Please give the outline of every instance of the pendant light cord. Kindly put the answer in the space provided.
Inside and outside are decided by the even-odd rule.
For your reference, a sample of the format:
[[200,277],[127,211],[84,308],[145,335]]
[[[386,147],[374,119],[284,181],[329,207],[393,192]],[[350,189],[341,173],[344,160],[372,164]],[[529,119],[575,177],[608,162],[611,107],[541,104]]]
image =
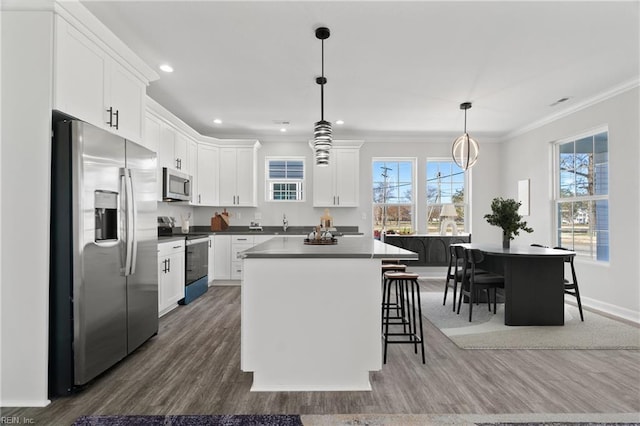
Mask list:
[[464,131],[465,135],[467,133],[466,129],[467,121],[467,109],[465,109],[464,116]]
[[324,86],[325,82],[324,75],[324,40],[325,39],[321,40],[321,75],[322,79],[321,88],[321,120],[324,121]]

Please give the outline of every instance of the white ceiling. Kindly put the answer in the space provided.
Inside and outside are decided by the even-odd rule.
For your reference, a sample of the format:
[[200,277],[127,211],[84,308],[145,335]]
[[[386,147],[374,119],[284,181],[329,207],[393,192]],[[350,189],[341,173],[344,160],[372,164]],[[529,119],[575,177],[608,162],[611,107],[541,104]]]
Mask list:
[[[153,68],[169,62],[176,70],[149,85],[148,94],[200,133],[218,137],[296,138],[306,141],[312,137],[313,124],[320,119],[320,90],[314,79],[321,72],[321,44],[313,32],[319,26],[329,26],[332,35],[325,43],[325,120],[345,120],[345,125],[334,125],[334,138],[426,137],[460,134],[465,118],[458,104],[470,100],[474,105],[468,112],[468,130],[471,135],[499,138],[579,104],[623,84],[638,80],[640,59],[639,1],[536,2],[334,1],[83,1],[84,5]],[[289,121],[286,137],[277,121]],[[566,96],[571,99],[555,106],[549,105]],[[213,123],[214,117],[224,120],[220,126]]]

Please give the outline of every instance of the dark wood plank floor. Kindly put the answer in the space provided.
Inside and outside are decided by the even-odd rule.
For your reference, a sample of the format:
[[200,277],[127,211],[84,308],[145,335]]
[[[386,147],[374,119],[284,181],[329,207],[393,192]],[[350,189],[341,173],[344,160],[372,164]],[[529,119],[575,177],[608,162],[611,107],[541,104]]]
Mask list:
[[81,415],[148,414],[326,414],[365,413],[501,414],[506,413],[640,413],[640,351],[624,350],[460,350],[427,320],[424,325],[427,363],[423,365],[408,345],[390,346],[389,361],[380,372],[371,373],[372,392],[287,392],[257,393],[249,392],[253,375],[240,371],[240,287],[212,287],[204,296],[188,306],[180,307],[161,319],[159,334],[124,361],[99,378],[82,392],[74,396],[56,399],[46,408],[3,409],[2,416],[25,416],[42,425],[68,425]]

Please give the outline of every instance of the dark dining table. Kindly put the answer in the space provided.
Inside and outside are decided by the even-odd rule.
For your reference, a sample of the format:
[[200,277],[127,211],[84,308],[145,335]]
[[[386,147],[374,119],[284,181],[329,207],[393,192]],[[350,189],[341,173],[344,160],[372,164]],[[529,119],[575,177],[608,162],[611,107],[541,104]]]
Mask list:
[[536,325],[564,325],[564,261],[567,256],[575,256],[575,252],[548,248],[527,246],[517,246],[513,245],[509,248],[504,248],[500,245],[494,244],[472,243],[463,243],[458,245],[468,249],[478,249],[485,255],[484,260],[478,267],[504,276],[505,282],[504,296],[505,302],[505,325],[515,326]]

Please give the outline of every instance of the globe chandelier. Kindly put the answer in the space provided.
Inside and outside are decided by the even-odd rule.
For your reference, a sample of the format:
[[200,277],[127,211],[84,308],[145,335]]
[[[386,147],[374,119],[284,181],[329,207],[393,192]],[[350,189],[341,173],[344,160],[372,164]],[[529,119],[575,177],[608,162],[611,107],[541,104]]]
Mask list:
[[471,102],[465,102],[460,105],[460,109],[465,110],[464,134],[456,139],[453,143],[452,148],[452,156],[455,163],[465,171],[471,167],[477,162],[479,149],[477,141],[470,137],[467,131],[466,125],[467,123],[467,110],[471,108],[472,106]]

